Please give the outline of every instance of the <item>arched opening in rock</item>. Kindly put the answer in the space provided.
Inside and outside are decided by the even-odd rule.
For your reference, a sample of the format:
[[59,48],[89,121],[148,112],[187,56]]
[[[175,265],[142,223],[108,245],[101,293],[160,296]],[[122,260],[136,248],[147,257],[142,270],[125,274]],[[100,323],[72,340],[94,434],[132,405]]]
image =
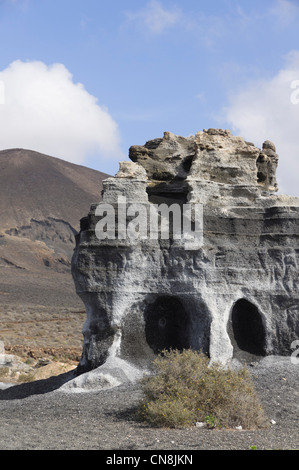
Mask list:
[[234,305],[232,309],[231,316],[228,329],[234,349],[234,356],[242,356],[242,352],[255,356],[265,356],[265,349],[266,333],[262,317],[257,307],[246,299],[239,299]]
[[170,296],[161,296],[156,299],[154,303],[150,304],[144,312],[145,324],[145,333],[147,342],[156,355],[165,349],[179,349],[177,350],[189,349],[191,345],[190,329],[191,323],[190,315],[186,311],[180,299]]

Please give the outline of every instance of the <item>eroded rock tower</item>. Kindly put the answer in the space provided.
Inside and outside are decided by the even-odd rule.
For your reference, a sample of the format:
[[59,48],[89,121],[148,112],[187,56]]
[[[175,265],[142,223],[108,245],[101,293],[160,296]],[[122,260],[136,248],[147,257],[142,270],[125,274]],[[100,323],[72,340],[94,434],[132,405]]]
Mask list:
[[[129,152],[131,162],[121,162],[118,174],[103,182],[102,202],[92,205],[88,216],[81,220],[81,227],[72,261],[72,270],[77,292],[86,306],[87,318],[83,329],[84,347],[79,368],[81,372],[96,368],[113,355],[141,368],[147,367],[155,354],[165,348],[192,348],[203,351],[213,359],[226,362],[235,357],[243,361],[267,355],[291,355],[291,342],[299,337],[299,198],[277,195],[276,171],[278,159],[274,145],[267,140],[260,149],[225,130],[208,129],[186,138],[166,132],[164,137],[149,141],[143,146],[132,146]],[[136,203],[146,210],[138,224],[144,223],[146,217],[161,204],[170,207],[191,208],[191,224],[194,229],[194,207],[201,207],[202,237],[191,245],[184,237],[177,239],[171,229],[169,237],[149,236],[149,227],[138,236],[129,238],[123,231],[134,217],[137,228]],[[105,218],[109,207],[114,207],[115,223]],[[120,224],[120,207],[130,208]],[[102,230],[106,221],[106,236],[99,236],[99,226]],[[159,212],[159,224],[165,215]]]

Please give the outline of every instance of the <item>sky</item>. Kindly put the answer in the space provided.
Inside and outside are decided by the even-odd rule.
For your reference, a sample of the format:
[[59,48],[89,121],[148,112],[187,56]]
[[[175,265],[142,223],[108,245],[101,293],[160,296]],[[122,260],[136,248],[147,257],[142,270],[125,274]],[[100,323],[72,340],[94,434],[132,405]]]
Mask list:
[[212,127],[230,129],[232,133],[252,142],[260,149],[265,139],[275,143],[280,158],[277,176],[281,193],[299,196],[298,180],[299,166],[299,0],[108,0],[0,0],[0,150],[8,148],[26,148],[37,151],[114,175],[118,170],[120,161],[127,160],[129,147],[162,136],[165,131],[184,136],[194,135],[198,131]]

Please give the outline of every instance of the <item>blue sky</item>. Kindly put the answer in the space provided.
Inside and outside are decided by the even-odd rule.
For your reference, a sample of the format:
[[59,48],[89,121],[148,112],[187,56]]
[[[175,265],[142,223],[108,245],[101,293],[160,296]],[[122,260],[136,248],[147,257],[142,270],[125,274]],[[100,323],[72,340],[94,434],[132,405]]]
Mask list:
[[163,136],[164,131],[187,136],[205,128],[216,127],[226,128],[261,147],[264,140],[270,139],[276,144],[280,159],[278,176],[281,189],[284,193],[299,195],[298,183],[299,125],[299,94],[296,83],[299,79],[299,0],[176,0],[6,0],[0,0],[0,148],[23,147],[39,151],[112,174],[118,171],[118,161],[127,159],[129,145],[143,144],[150,139]]

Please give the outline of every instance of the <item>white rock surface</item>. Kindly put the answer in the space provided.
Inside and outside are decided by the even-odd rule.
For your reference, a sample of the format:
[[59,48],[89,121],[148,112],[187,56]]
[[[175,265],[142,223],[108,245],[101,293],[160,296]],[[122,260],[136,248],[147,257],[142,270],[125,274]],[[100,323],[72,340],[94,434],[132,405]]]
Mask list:
[[142,371],[134,367],[127,362],[117,357],[109,357],[105,364],[95,369],[84,373],[62,385],[59,390],[64,392],[75,393],[100,391],[116,387],[125,383],[134,383],[144,375],[145,371]]
[[[118,176],[103,181],[103,198],[101,203],[92,205],[79,234],[72,262],[72,270],[77,292],[86,306],[87,318],[83,329],[84,339],[83,353],[79,368],[85,373],[113,357],[122,359],[142,370],[149,366],[155,354],[163,348],[191,348],[208,353],[213,361],[229,362],[234,358],[244,362],[254,362],[264,355],[290,356],[292,340],[299,338],[299,198],[277,195],[276,168],[279,160],[274,145],[267,140],[260,149],[225,130],[211,129],[186,138],[167,133],[162,138],[151,140],[144,145],[131,147],[129,154],[134,163],[122,164]],[[176,204],[194,207],[200,205],[203,209],[202,229],[203,233],[202,245],[191,248],[183,240],[155,238],[134,239],[118,237],[99,240],[96,228],[101,218],[99,209],[107,208],[107,204],[118,210],[117,202],[119,197],[126,198],[127,204],[138,203],[143,205],[147,216],[156,204]],[[121,380],[118,374],[98,371],[100,387],[108,387],[111,382]],[[124,225],[132,222],[132,215],[127,214]],[[110,348],[117,343],[117,353]],[[92,374],[88,380],[95,380]]]

